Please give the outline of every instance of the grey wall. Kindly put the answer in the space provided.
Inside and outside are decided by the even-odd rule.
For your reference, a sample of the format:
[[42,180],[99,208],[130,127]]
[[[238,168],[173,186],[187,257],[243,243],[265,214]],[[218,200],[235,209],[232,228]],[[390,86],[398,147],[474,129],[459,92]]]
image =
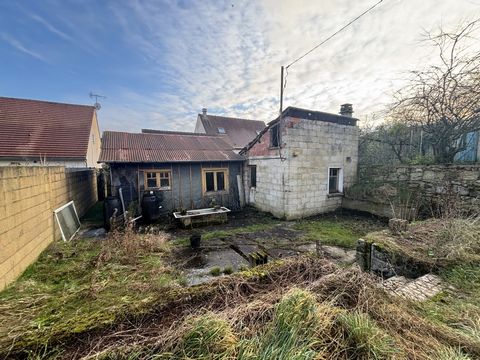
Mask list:
[[[213,198],[214,198],[217,204],[228,207],[232,210],[236,210],[240,208],[237,182],[236,175],[241,175],[243,162],[205,162],[203,163],[165,163],[135,164],[131,163],[125,164],[110,164],[111,168],[112,195],[118,196],[118,190],[121,186],[125,201],[129,204],[132,201],[137,201],[143,196],[144,190],[144,170],[153,169],[170,169],[172,174],[171,190],[157,190],[156,193],[161,199],[162,206],[165,213],[184,208],[187,209],[195,209],[209,207]],[[205,197],[202,193],[202,168],[229,168],[229,190],[227,194],[209,195]]]

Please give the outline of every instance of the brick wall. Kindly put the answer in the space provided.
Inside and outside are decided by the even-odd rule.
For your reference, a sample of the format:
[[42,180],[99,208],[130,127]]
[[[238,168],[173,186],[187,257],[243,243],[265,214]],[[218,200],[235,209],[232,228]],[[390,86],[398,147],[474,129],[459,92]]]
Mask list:
[[63,167],[0,167],[0,290],[19,276],[38,256],[52,241],[61,238],[60,232],[53,216],[53,210],[73,199],[80,217],[97,201],[96,175],[94,170],[67,170]]
[[248,153],[248,165],[257,165],[257,185],[253,199],[255,206],[264,211],[268,211],[276,216],[290,219],[304,217],[334,210],[341,205],[342,197],[328,195],[328,173],[330,167],[342,169],[344,186],[348,186],[355,180],[358,160],[358,127],[320,121],[287,117],[282,119],[281,132],[281,150],[268,148],[269,142],[268,131],[262,138]]

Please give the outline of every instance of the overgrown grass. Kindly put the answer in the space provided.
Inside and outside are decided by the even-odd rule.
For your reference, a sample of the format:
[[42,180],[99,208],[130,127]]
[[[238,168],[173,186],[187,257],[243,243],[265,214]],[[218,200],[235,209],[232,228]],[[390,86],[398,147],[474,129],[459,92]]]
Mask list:
[[127,235],[117,234],[106,240],[82,239],[71,242],[55,242],[44,251],[36,262],[28,268],[18,280],[0,294],[0,308],[1,320],[7,327],[0,327],[0,349],[8,343],[33,341],[38,344],[47,344],[50,339],[58,335],[77,333],[112,322],[121,314],[138,310],[154,299],[158,292],[177,285],[182,279],[172,269],[164,265],[162,258],[167,250],[164,239],[148,236]]
[[212,360],[221,359],[227,359],[232,357],[235,353],[235,348],[237,340],[230,326],[226,321],[211,314],[208,314],[193,320],[190,329],[185,333],[180,346],[180,351],[175,358],[180,356],[186,359]]
[[349,358],[360,359],[388,359],[399,353],[399,349],[396,345],[393,338],[385,333],[381,328],[364,313],[356,312],[347,312],[342,314],[338,317],[338,321],[344,332],[344,339],[348,345],[347,351]]
[[480,263],[465,263],[441,271],[440,274],[444,281],[453,288],[433,298],[427,302],[419,305],[420,310],[424,313],[426,317],[438,323],[447,325],[455,331],[462,335],[466,336],[479,343],[480,343]]
[[339,310],[327,305],[319,304],[312,293],[298,289],[293,289],[286,295],[275,308],[272,321],[266,327],[264,332],[252,338],[247,338],[240,342],[238,358],[244,360],[274,359],[283,360],[297,359],[298,360],[318,358],[323,351],[322,347],[325,343],[326,336],[330,331]]
[[328,216],[309,219],[299,221],[294,227],[298,230],[304,231],[305,235],[300,239],[307,241],[319,241],[325,245],[333,245],[348,248],[354,248],[358,239],[365,235],[370,231],[379,230],[385,226],[377,220],[372,220],[359,217],[350,217],[339,215],[337,216]]

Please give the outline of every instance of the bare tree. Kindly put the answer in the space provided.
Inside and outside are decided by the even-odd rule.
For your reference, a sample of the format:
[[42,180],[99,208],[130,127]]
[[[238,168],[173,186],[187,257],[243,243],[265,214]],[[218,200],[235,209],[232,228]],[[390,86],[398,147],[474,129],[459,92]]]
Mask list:
[[401,119],[411,126],[420,127],[429,139],[435,161],[439,163],[452,163],[456,154],[466,149],[465,137],[467,133],[480,130],[480,52],[478,48],[474,49],[467,44],[472,38],[473,32],[477,30],[480,23],[480,18],[469,23],[454,33],[446,32],[441,29],[438,34],[428,33],[425,40],[439,50],[439,63],[428,66],[425,70],[411,72],[411,79],[407,86],[398,93],[397,101],[392,111],[392,116],[397,119]]

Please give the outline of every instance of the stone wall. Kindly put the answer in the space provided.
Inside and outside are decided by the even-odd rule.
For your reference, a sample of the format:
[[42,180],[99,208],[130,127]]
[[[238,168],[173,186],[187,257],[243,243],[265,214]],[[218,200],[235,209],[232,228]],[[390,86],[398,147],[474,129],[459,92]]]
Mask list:
[[53,216],[53,210],[66,203],[73,200],[80,217],[97,201],[96,175],[95,170],[67,170],[63,167],[0,167],[0,290],[6,286],[20,275],[52,241],[61,238],[60,232]]
[[360,167],[358,181],[346,190],[346,196],[343,202],[342,206],[347,208],[366,211],[382,216],[390,217],[395,216],[391,206],[403,202],[410,201],[411,205],[417,207],[435,203],[439,205],[447,200],[455,201],[456,205],[466,211],[480,209],[480,164],[468,165],[450,164],[452,165],[416,165],[380,166]]
[[268,130],[262,137],[248,152],[248,165],[257,165],[257,185],[254,196],[254,205],[261,210],[270,212],[276,216],[291,219],[304,217],[334,210],[341,205],[342,194],[328,194],[329,167],[342,168],[343,186],[349,186],[355,181],[358,158],[358,127],[320,121],[288,117],[284,117],[281,123],[281,148],[271,150]]

